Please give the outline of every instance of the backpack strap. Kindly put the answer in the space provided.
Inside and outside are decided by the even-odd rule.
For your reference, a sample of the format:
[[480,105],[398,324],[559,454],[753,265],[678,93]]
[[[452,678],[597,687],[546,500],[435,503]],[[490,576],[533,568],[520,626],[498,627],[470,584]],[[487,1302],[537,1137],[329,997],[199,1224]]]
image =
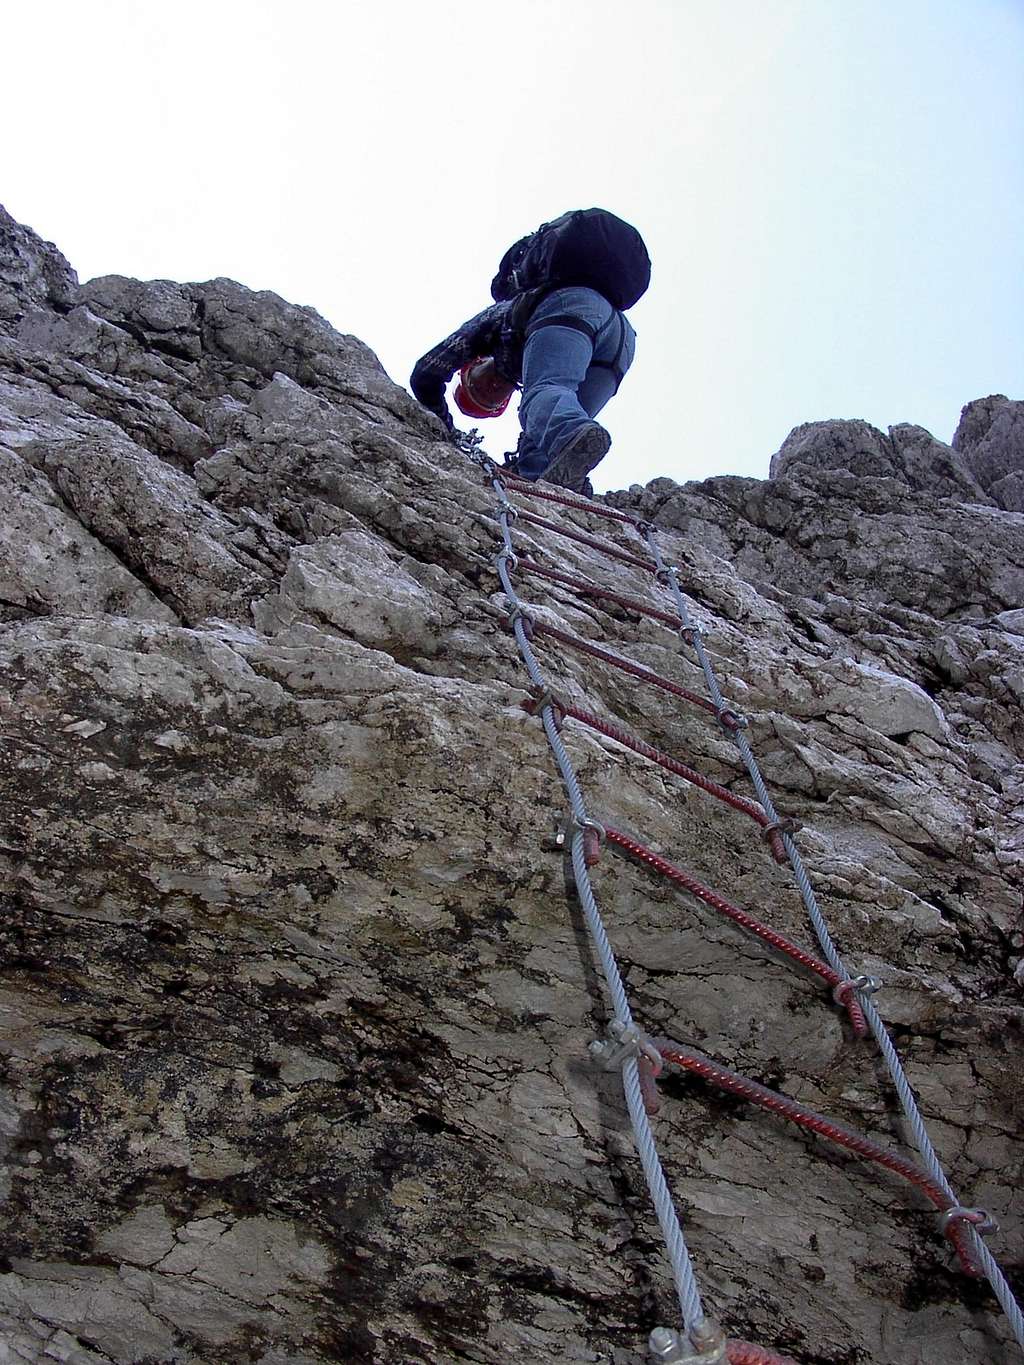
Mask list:
[[509,327],[524,340],[533,312],[547,291],[543,288],[536,288],[520,294],[513,302],[509,315]]
[[596,338],[598,329],[591,324],[576,316],[567,314],[565,315],[555,315],[541,319],[535,323],[531,321],[526,330],[526,336],[530,337],[543,328],[557,326],[576,331],[588,337],[592,344]]
[[622,364],[625,352],[626,333],[625,321],[620,311],[618,315],[619,327],[619,340],[615,357],[612,361],[598,360],[592,360],[592,366],[598,368],[605,368],[611,371],[615,380],[615,392],[620,386],[625,374]]
[[522,355],[531,314],[545,292],[542,287],[521,294],[513,300],[502,302],[503,315],[499,324],[494,350],[494,355],[499,372],[515,384],[521,382]]

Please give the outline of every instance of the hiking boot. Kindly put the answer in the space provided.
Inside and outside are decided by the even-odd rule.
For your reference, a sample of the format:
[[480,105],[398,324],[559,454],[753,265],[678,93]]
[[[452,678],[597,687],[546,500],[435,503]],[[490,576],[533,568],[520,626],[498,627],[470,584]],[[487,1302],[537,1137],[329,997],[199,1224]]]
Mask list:
[[575,492],[583,492],[587,474],[600,462],[610,448],[611,438],[608,432],[596,422],[588,422],[579,428],[553,459],[541,475],[543,479]]
[[523,459],[529,453],[524,447],[524,435],[520,433],[515,450],[503,452],[503,464],[501,472],[523,479],[535,481],[538,476],[534,473],[532,474],[524,472],[521,467]]
[[524,481],[533,482],[537,481],[538,475],[525,472],[520,468],[520,459],[518,457],[506,460],[498,472],[502,475],[509,475]]

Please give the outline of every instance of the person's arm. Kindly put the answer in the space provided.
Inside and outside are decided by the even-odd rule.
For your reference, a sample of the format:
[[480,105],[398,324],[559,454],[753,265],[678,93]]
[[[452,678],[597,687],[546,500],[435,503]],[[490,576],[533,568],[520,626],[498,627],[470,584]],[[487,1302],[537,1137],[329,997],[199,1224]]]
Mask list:
[[450,431],[454,431],[454,423],[445,400],[445,388],[456,371],[479,356],[489,354],[494,341],[496,320],[502,310],[493,305],[478,314],[427,353],[417,362],[412,374],[410,384],[413,394],[421,404],[440,418]]

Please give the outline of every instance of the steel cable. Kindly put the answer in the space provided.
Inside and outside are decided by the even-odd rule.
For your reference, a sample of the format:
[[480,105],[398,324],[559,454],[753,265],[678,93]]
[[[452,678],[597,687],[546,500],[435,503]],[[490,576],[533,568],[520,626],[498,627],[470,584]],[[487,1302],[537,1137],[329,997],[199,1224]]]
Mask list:
[[565,717],[571,718],[646,758],[734,809],[747,815],[766,831],[777,861],[784,862],[786,857],[779,830],[769,830],[771,820],[759,806],[745,797],[739,796],[703,774],[617,726],[579,707],[559,699],[559,706]]
[[[683,1232],[664,1175],[644,1103],[638,1058],[627,1055],[622,1064],[623,1088],[637,1149],[665,1243],[685,1329],[691,1330],[704,1319],[703,1305]],[[588,929],[609,994],[615,1019],[627,1029],[634,1025],[622,978],[598,907],[587,866],[583,825],[589,823],[579,780],[560,733],[554,707],[549,701],[539,707],[545,733],[567,792],[575,823],[571,846],[571,860],[576,887]],[[514,635],[531,681],[543,692],[548,690],[524,624],[524,607],[509,576],[508,561],[516,558],[510,529],[516,514],[498,477],[492,481],[500,505],[499,518],[505,548],[496,561],[497,571],[511,609]]]
[[[697,1074],[715,1086],[742,1097],[770,1112],[786,1119],[899,1175],[920,1190],[940,1212],[956,1207],[955,1197],[913,1163],[887,1150],[873,1140],[824,1117],[800,1102],[770,1089],[721,1065],[697,1050],[665,1039],[653,1038],[652,1042],[667,1062]],[[966,1272],[976,1277],[980,1270],[964,1235],[966,1224],[950,1223],[947,1235],[955,1247]]]
[[[817,959],[777,931],[772,929],[702,884],[699,880],[674,865],[638,841],[610,827],[606,827],[606,837],[609,843],[619,846],[664,876],[682,887],[695,897],[819,976],[832,987],[841,984],[841,980],[831,967]],[[855,1031],[862,1037],[867,1031],[867,1025],[860,1003],[852,996],[845,1003]]]
[[[860,996],[867,1024],[880,1050],[910,1129],[912,1140],[935,1184],[946,1194],[954,1207],[960,1205],[939,1161],[905,1071],[885,1024],[870,999]],[[688,631],[717,713],[727,707],[714,669],[704,647],[700,630],[695,629],[674,569],[666,565],[649,522],[641,532],[657,567],[657,577],[670,588],[684,630]],[[786,832],[782,838],[803,903],[825,958],[845,983],[853,981],[833,941],[796,844]],[[1019,1344],[1024,1348],[1024,1316],[997,1262],[973,1228],[964,1229],[972,1256],[989,1281]],[[741,726],[730,729],[761,806],[772,821],[779,817],[749,742]]]
[[[847,1004],[857,999],[880,1049],[930,1179],[957,1218],[956,1236],[988,1279],[1018,1342],[1024,1347],[1024,1316],[999,1266],[972,1225],[978,1212],[961,1208],[934,1151],[906,1073],[880,1015],[861,989],[863,978],[851,979],[833,942],[796,845],[783,828],[782,839],[802,899],[824,955],[847,990]],[[537,629],[712,711],[735,741],[765,814],[772,825],[780,820],[743,727],[747,723],[727,706],[698,627],[693,622],[673,568],[666,566],[650,523],[635,523],[654,559],[649,564],[610,545],[522,512],[523,519],[650,571],[671,590],[682,626],[681,635],[694,647],[712,703],[628,661],[540,622],[531,623]],[[699,1297],[685,1245],[657,1157],[643,1100],[639,1062],[632,1056],[623,1065],[624,1086],[638,1147],[666,1239],[685,1323],[692,1325],[703,1317],[691,1315],[695,1301],[688,1290]],[[583,831],[577,827],[572,846],[574,873],[589,926],[591,904],[601,934],[591,933],[613,1001],[615,979],[623,992],[615,1016],[624,1022],[630,1018],[621,978],[600,919],[589,878]],[[555,707],[549,703],[540,708],[545,730],[572,804],[578,827],[586,823],[582,794],[560,732]],[[499,575],[513,610],[514,632],[532,682],[546,691],[542,673],[530,645],[525,613],[508,576],[503,556],[499,556]],[[517,513],[505,495],[500,476],[490,480],[503,506],[501,524],[507,557],[515,561],[510,526]],[[745,1343],[730,1343],[729,1358],[737,1365],[773,1357]],[[648,1135],[664,1195],[658,1190],[658,1178],[648,1172],[644,1134]],[[597,511],[594,507],[547,495],[581,511]],[[615,973],[609,975],[602,953],[602,938]],[[617,596],[594,589],[592,595]],[[485,459],[478,463],[496,473]],[[615,520],[632,520],[618,513]]]

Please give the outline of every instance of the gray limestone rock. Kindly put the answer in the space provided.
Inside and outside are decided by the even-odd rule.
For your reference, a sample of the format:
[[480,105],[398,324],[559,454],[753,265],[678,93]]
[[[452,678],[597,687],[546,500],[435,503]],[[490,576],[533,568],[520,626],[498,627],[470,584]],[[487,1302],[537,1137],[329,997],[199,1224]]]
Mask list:
[[966,463],[974,475],[999,506],[1011,511],[1024,512],[1024,401],[1010,400],[1003,395],[994,395],[969,403],[962,411],[961,419],[953,439],[953,447],[963,454]]
[[[812,631],[826,644],[833,607],[848,616],[850,608],[837,604],[854,599],[853,617],[867,610],[891,619],[893,611],[911,611],[934,622],[981,619],[1019,606],[1024,575],[1024,519],[989,506],[915,493],[894,479],[856,475],[844,469],[826,471],[800,464],[797,475],[763,481],[726,477],[671,488],[650,486],[640,497],[615,497],[624,506],[632,506],[732,564],[739,576],[761,591],[775,589],[814,602]],[[879,622],[879,635],[891,633],[891,624]]]
[[10,330],[28,310],[42,307],[64,311],[74,304],[78,282],[76,274],[67,261],[52,243],[45,242],[30,228],[17,223],[0,204],[0,333]]
[[771,478],[799,477],[799,469],[846,471],[860,478],[897,480],[919,493],[961,501],[991,503],[984,490],[956,449],[939,442],[922,427],[903,423],[890,428],[888,437],[864,421],[830,421],[805,424],[794,429],[770,462]]
[[893,477],[897,470],[891,443],[882,433],[868,423],[860,420],[832,421],[805,423],[791,431],[780,449],[771,459],[769,476],[782,479],[793,466],[805,464],[814,468],[846,470],[869,477]]
[[[0,331],[0,737],[0,1032],[3,1036],[0,1361],[135,1365],[643,1361],[647,1334],[679,1313],[616,1076],[594,1066],[587,1047],[609,1016],[579,907],[551,832],[566,802],[541,725],[523,709],[528,681],[508,626],[493,556],[501,542],[494,492],[363,346],[307,309],[235,284],[93,280],[73,296],[58,253],[3,218]],[[917,428],[834,423],[796,429],[766,482],[728,477],[680,487],[665,478],[605,500],[652,521],[783,813],[804,822],[798,841],[817,895],[851,968],[884,978],[880,999],[954,1188],[1001,1220],[992,1248],[1015,1274],[1022,1223],[1020,1068],[1024,857],[1024,517],[993,505],[995,481]],[[655,1132],[709,1308],[732,1333],[810,1365],[1010,1365],[1014,1350],[991,1294],[960,1274],[926,1201],[898,1181],[695,1079],[665,1078]],[[820,981],[640,864],[605,848],[592,876],[637,1020],[904,1152],[903,1127],[872,1044],[857,1042]],[[638,838],[808,950],[815,943],[796,891],[748,816],[570,719],[562,730],[593,816]],[[645,572],[520,518],[518,586],[535,619],[624,654],[703,696],[701,667],[665,624],[529,573],[529,559],[671,610],[672,597]],[[745,795],[749,786],[735,746],[708,713],[536,632],[535,657],[560,694]],[[644,549],[629,527],[543,504],[548,513],[635,554]]]
[[937,440],[924,428],[911,424],[900,424],[889,428],[889,436],[901,477],[916,491],[965,502],[992,503],[967,463],[959,456],[954,448]]

